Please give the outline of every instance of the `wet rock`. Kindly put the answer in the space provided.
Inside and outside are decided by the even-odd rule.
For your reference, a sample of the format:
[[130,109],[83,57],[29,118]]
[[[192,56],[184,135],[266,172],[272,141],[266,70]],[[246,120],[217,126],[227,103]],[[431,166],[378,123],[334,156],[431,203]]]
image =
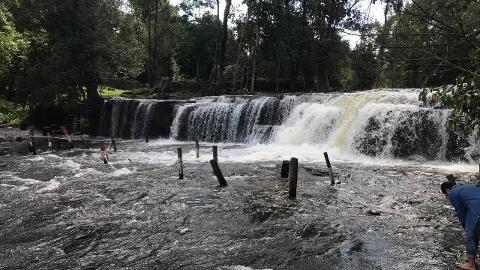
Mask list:
[[365,209],[361,212],[365,215],[370,216],[377,216],[381,215],[381,212],[377,210],[370,209],[366,208],[368,209]]
[[318,235],[318,230],[315,224],[308,224],[300,230],[300,231],[296,234],[302,238],[311,238],[317,235]]
[[269,209],[258,209],[252,213],[251,217],[251,221],[253,222],[257,222],[261,223],[267,221],[270,217],[272,215],[272,211]]
[[423,201],[419,200],[407,200],[406,203],[410,205],[417,205],[423,203]]
[[363,242],[359,241],[360,240],[355,240],[354,242],[353,240],[352,246],[350,248],[349,252],[350,254],[354,252],[359,252],[361,251],[363,246]]
[[188,229],[190,228],[181,228],[176,231],[176,232],[181,235],[184,235],[192,230]]
[[[319,168],[304,166],[304,169],[309,173],[312,175],[319,176],[325,176],[323,177],[329,176],[329,171],[327,169]],[[334,176],[337,177],[338,177],[338,174],[334,172]]]
[[15,139],[16,142],[23,142],[24,140],[24,138],[20,136],[17,136]]

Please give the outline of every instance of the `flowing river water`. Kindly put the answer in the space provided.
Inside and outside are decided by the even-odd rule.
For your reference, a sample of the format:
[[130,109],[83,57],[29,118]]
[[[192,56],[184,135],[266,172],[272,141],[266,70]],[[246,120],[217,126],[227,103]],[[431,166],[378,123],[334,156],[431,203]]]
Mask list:
[[[175,105],[168,130],[170,138],[145,141],[136,138],[167,132],[157,129],[161,103],[150,101],[113,100],[107,102],[103,113],[101,133],[126,138],[117,142],[118,152],[110,152],[111,165],[103,164],[97,149],[78,148],[67,151],[39,151],[39,156],[13,155],[0,156],[0,269],[370,269],[455,269],[455,262],[463,256],[462,231],[451,206],[438,189],[446,174],[453,173],[463,182],[477,182],[478,141],[474,135],[463,137],[445,126],[449,110],[420,107],[414,99],[415,91],[396,91],[375,91],[366,96],[359,94],[344,94],[271,97],[224,97],[206,98]],[[288,199],[288,180],[280,178],[281,162],[297,156],[300,163],[296,201]],[[211,145],[219,145],[219,162],[229,187],[220,188],[208,162],[212,155]],[[329,177],[315,175],[312,170],[326,170],[322,154],[329,151],[336,180],[342,182],[331,187]],[[184,154],[185,179],[179,181],[176,163],[176,147],[182,147]],[[195,158],[193,139],[201,140],[200,158]]]

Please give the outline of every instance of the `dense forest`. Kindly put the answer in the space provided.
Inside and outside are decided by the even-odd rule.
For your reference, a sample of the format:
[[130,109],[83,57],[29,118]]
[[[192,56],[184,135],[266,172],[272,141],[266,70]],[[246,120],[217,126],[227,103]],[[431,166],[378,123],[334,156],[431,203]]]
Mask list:
[[[180,5],[174,6],[167,0],[106,0],[88,1],[66,0],[3,0],[0,4],[0,101],[0,106],[12,111],[32,110],[40,105],[76,102],[92,105],[100,102],[99,89],[118,81],[137,82],[141,88],[156,89],[164,81],[190,81],[203,84],[202,94],[249,94],[257,92],[307,92],[352,91],[384,87],[435,87],[445,85],[456,86],[443,88],[435,95],[444,105],[454,107],[460,114],[470,116],[469,125],[477,125],[480,118],[480,95],[474,86],[478,84],[480,69],[480,2],[473,0],[371,0],[370,4],[377,2],[384,2],[384,20],[380,22],[372,21],[369,14],[359,9],[359,0],[243,0],[246,10],[235,10],[231,0],[183,0]],[[341,37],[346,34],[358,35],[361,41],[353,48]],[[220,5],[223,1],[225,8],[221,17]],[[20,109],[11,105],[11,101],[20,104]]]

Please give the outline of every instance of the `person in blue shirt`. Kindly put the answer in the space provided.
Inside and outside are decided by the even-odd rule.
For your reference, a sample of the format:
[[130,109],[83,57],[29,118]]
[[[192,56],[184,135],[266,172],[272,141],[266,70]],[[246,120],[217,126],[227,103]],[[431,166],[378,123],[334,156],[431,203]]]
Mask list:
[[475,261],[477,254],[478,246],[480,238],[480,223],[478,222],[480,215],[480,189],[478,186],[471,184],[457,184],[452,181],[442,183],[441,187],[442,193],[446,195],[456,211],[458,218],[464,229],[464,243],[466,248],[467,256],[466,260],[458,264],[459,267],[463,269],[476,270],[477,265]]

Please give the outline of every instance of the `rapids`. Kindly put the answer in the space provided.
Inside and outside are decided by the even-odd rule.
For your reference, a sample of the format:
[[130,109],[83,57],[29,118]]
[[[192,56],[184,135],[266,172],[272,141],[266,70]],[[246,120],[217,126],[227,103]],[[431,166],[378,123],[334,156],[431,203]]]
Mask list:
[[[335,178],[343,183],[331,187],[328,178],[311,175],[304,167],[324,168],[320,151],[280,148],[262,144],[254,146],[219,143],[219,161],[229,186],[219,189],[208,162],[212,155],[211,144],[201,143],[200,159],[196,159],[192,143],[169,140],[151,140],[149,144],[138,140],[117,142],[118,151],[110,153],[111,166],[104,165],[96,149],[76,149],[68,151],[42,152],[37,156],[1,156],[0,197],[0,269],[198,269],[454,269],[454,263],[462,254],[461,228],[452,209],[439,191],[439,183],[445,179],[445,174],[453,172],[464,181],[473,182],[476,166],[452,163],[427,164],[419,162],[392,160],[383,164],[367,159],[361,162],[343,161],[332,156]],[[300,159],[299,182],[297,200],[288,200],[288,181],[279,178],[281,161],[285,157],[310,155],[310,159]],[[179,180],[175,159],[177,146],[184,149],[185,180]],[[380,212],[380,216],[364,215],[368,208]]]

